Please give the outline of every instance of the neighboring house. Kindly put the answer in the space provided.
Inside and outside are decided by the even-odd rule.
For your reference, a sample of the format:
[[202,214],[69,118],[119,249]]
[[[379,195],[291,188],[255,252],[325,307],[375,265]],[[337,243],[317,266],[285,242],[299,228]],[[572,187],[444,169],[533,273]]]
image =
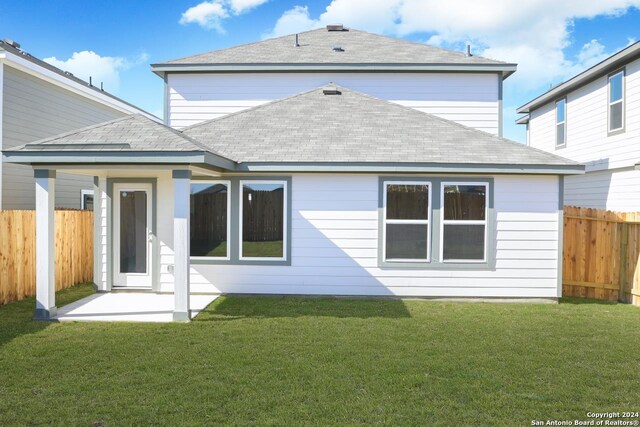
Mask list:
[[564,186],[565,204],[619,211],[640,211],[640,126],[640,42],[636,42],[598,64],[552,89],[516,110],[527,115],[516,122],[527,126],[527,141],[530,146],[563,156],[586,165],[586,175],[567,178]]
[[[154,119],[152,115],[74,76],[40,60],[23,51],[17,43],[8,40],[0,42],[0,149],[7,149],[47,137],[135,113],[142,114]],[[13,164],[0,164],[0,209],[33,209],[35,200],[33,172],[31,168]],[[92,180],[60,173],[59,178],[56,206],[66,208],[90,208]]]
[[[562,187],[564,176],[584,173],[583,165],[503,138],[481,130],[483,120],[498,124],[501,72],[489,69],[508,67],[500,63],[467,57],[451,52],[452,62],[445,64],[446,50],[430,63],[415,64],[414,50],[423,46],[402,42],[386,48],[389,39],[353,31],[356,37],[378,40],[389,56],[389,64],[377,63],[361,79],[385,78],[392,89],[422,80],[431,82],[429,92],[417,86],[422,105],[430,104],[428,94],[444,99],[449,87],[437,89],[437,83],[457,79],[459,100],[487,75],[493,83],[482,90],[493,105],[472,128],[456,122],[463,114],[442,118],[448,108],[466,110],[466,101],[446,101],[432,114],[328,82],[342,75],[317,73],[321,86],[307,90],[297,85],[291,96],[258,105],[205,121],[207,115],[216,114],[209,99],[224,88],[209,89],[217,77],[229,78],[228,69],[237,70],[244,92],[260,91],[277,64],[247,75],[246,65],[228,65],[222,75],[204,69],[202,74],[188,74],[193,80],[188,101],[182,103],[188,112],[201,99],[206,113],[185,116],[179,131],[137,114],[5,151],[4,162],[29,165],[36,169],[37,207],[38,240],[37,317],[55,316],[53,250],[53,199],[58,171],[93,177],[95,192],[95,282],[100,290],[133,289],[175,293],[174,320],[189,320],[189,297],[191,292],[332,295],[556,299],[561,295]],[[301,55],[300,68],[369,67],[359,62],[346,66],[344,56],[335,63],[310,64],[311,58],[358,51],[346,39],[341,42],[342,52],[333,52],[334,40],[316,44],[317,54],[302,49],[311,38],[334,37],[336,33],[323,30],[299,35],[299,46],[286,45]],[[366,54],[376,61],[383,61],[375,42],[367,43]],[[240,89],[229,86],[225,96],[232,98]],[[168,106],[172,116],[179,107],[171,101]],[[412,65],[398,64],[404,55]],[[359,80],[347,69],[354,85]],[[291,81],[304,77],[292,72]]]
[[515,65],[462,53],[351,29],[347,31],[341,26],[329,27],[197,55],[152,65],[152,70],[165,79],[165,124],[178,129],[203,121],[257,106],[266,102],[291,96],[332,82],[386,100],[410,107],[490,133],[502,135],[502,81],[517,70]]

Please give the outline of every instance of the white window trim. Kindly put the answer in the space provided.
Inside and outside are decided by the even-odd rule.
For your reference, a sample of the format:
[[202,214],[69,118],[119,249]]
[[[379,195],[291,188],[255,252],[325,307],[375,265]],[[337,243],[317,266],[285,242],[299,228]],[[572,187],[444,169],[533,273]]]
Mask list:
[[[440,199],[441,218],[440,223],[440,252],[443,263],[477,263],[479,264],[487,262],[488,242],[488,224],[487,220],[489,215],[488,208],[490,198],[489,197],[489,182],[457,181],[453,181],[451,182],[442,182],[440,192],[441,192]],[[456,224],[461,225],[484,225],[484,256],[482,260],[470,259],[444,259],[444,225],[454,225]],[[444,216],[445,208],[445,186],[485,186],[485,220],[445,220]]]
[[225,257],[211,256],[192,256],[189,258],[196,260],[214,260],[227,261],[231,259],[230,255],[231,237],[231,182],[227,180],[191,180],[190,185],[197,184],[209,184],[216,185],[221,184],[226,186],[227,190],[227,222],[226,226],[227,228],[227,240],[226,255]]
[[85,200],[85,196],[89,195],[94,196],[94,208],[95,206],[95,199],[94,190],[81,189],[81,201],[80,199],[81,210],[86,210]]
[[[625,108],[624,104],[625,96],[625,73],[623,69],[608,76],[607,84],[608,92],[608,103],[607,120],[608,132],[614,132],[619,131],[625,129]],[[621,77],[621,98],[616,101],[611,102],[611,80],[618,75],[622,76]],[[621,126],[617,128],[611,128],[611,121],[612,117],[611,112],[611,107],[617,104],[621,104],[622,107],[621,112]]]
[[[565,97],[556,101],[555,106],[555,117],[556,121],[555,126],[555,147],[560,148],[565,147],[567,142],[567,101]],[[558,138],[558,125],[564,125],[563,132],[563,144],[557,144]],[[564,108],[563,114],[564,120],[559,122],[558,119],[558,104],[563,102]]]
[[[288,237],[288,186],[286,180],[270,180],[253,179],[249,180],[240,180],[239,183],[239,233],[238,237],[239,243],[239,261],[286,261],[288,256],[288,251],[287,253],[289,235]],[[246,183],[251,184],[264,184],[283,185],[284,192],[283,197],[283,257],[278,258],[274,257],[243,257],[243,211],[244,207],[243,192],[243,188]]]
[[[382,254],[384,262],[417,263],[426,264],[431,263],[431,242],[432,196],[432,183],[428,181],[383,181],[383,216],[382,239]],[[428,188],[428,199],[427,220],[409,220],[387,219],[387,189],[389,185],[426,185]],[[386,249],[386,224],[404,224],[427,225],[427,254],[426,259],[414,258],[407,259],[405,258],[387,258]]]

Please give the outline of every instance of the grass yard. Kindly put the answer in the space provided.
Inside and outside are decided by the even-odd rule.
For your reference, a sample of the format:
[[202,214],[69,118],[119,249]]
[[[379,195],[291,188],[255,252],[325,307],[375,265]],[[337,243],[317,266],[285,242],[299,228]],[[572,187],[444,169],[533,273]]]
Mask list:
[[[37,323],[30,320],[35,302],[31,299],[0,307],[0,425],[190,425],[213,424],[327,425],[382,424],[405,425],[530,425],[533,419],[585,420],[587,411],[640,411],[640,309],[626,305],[585,303],[569,299],[558,305],[514,304],[484,304],[329,298],[223,297],[190,324]],[[59,306],[91,293],[90,286],[84,285],[58,293]]]

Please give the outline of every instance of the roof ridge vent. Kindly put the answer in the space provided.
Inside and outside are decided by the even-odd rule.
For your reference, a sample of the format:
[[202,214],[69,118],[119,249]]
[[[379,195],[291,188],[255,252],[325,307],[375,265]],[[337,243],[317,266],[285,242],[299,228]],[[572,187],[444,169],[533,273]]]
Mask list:
[[322,91],[324,95],[340,95],[341,93],[337,86],[336,87],[333,83],[329,83],[329,84],[323,87]]
[[327,32],[328,31],[330,32],[335,31],[346,31],[343,24],[328,24],[330,25],[326,25]]

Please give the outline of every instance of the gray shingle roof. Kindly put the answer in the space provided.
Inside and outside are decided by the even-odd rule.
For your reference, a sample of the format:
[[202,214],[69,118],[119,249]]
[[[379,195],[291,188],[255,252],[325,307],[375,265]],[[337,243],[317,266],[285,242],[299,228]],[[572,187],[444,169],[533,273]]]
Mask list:
[[[252,43],[181,58],[154,65],[205,64],[358,64],[497,64],[506,63],[476,56],[467,56],[463,53],[439,48],[421,43],[417,43],[351,29],[347,31],[329,31],[322,28],[305,32],[299,33],[299,46],[295,47],[295,35],[290,35],[268,39]],[[344,51],[333,51],[335,46],[340,46]]]
[[240,163],[253,162],[348,162],[478,164],[519,165],[574,165],[578,164],[564,158],[409,108],[347,89],[338,87],[340,95],[325,95],[322,88],[185,128],[182,132],[209,147],[212,151]]
[[[214,166],[229,170],[244,170],[249,166],[272,164],[300,167],[307,171],[308,164],[337,165],[410,166],[418,164],[440,165],[451,168],[487,166],[522,171],[535,167],[575,170],[580,165],[567,159],[406,107],[335,85],[338,94],[325,94],[324,87],[202,123],[178,131],[139,115],[129,116],[7,150],[3,153],[28,163],[39,162],[41,157],[50,163],[50,155],[59,153],[63,162],[70,162],[64,155],[78,156],[78,163],[90,152],[97,163],[101,156],[105,159],[128,153],[152,153],[152,161],[165,163],[178,153],[201,153],[201,157],[185,162],[208,163],[207,156],[213,156]],[[127,164],[126,156],[117,161]]]
[[144,116],[136,114],[76,130],[11,149],[11,151],[94,151],[99,152],[130,151],[134,152],[147,151],[157,152],[162,151],[174,152],[178,151],[211,152],[212,150],[178,131],[156,122]]

